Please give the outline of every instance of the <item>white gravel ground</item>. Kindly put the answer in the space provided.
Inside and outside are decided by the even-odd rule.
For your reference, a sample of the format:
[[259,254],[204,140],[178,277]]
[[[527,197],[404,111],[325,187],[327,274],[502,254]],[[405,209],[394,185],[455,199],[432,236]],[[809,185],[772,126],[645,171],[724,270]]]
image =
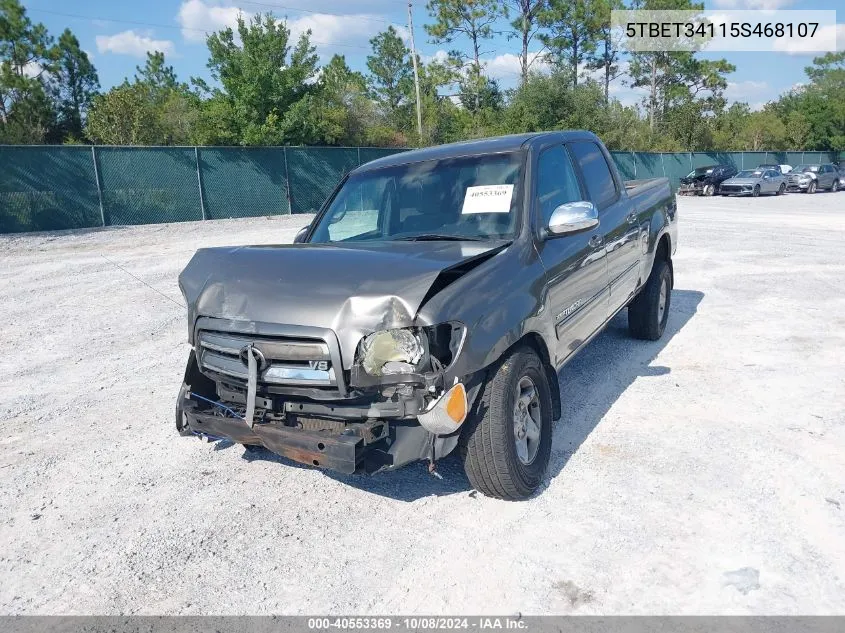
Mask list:
[[556,424],[551,469],[543,493],[524,503],[501,502],[474,494],[454,458],[441,465],[442,481],[429,476],[422,465],[368,478],[334,476],[261,452],[255,457],[237,446],[177,436],[172,409],[188,352],[185,316],[175,278],[196,248],[211,245],[290,241],[303,217],[225,221],[0,238],[0,614],[297,614],[331,613],[827,614],[845,610],[845,193],[758,199],[680,199],[681,240],[675,262],[676,284],[667,336],[653,344],[627,338],[624,314],[561,373],[564,417]]

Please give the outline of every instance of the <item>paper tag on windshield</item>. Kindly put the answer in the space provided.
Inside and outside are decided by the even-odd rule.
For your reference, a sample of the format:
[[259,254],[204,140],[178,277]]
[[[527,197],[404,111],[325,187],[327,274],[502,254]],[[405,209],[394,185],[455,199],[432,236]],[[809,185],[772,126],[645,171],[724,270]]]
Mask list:
[[511,202],[514,185],[511,184],[499,185],[472,186],[467,188],[461,214],[496,213],[509,213],[511,208]]

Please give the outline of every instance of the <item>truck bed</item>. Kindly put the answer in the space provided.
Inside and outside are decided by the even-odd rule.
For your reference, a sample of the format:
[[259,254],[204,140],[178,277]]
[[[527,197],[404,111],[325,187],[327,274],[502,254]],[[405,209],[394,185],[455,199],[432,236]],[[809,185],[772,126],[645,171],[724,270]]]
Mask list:
[[643,191],[650,188],[659,186],[661,183],[665,183],[667,187],[670,181],[665,177],[659,177],[657,178],[630,180],[624,181],[624,185],[630,196],[631,195],[639,191]]
[[638,211],[642,211],[660,205],[670,202],[670,206],[674,207],[674,198],[668,178],[664,177],[639,180],[630,180],[623,182],[629,199],[635,204]]

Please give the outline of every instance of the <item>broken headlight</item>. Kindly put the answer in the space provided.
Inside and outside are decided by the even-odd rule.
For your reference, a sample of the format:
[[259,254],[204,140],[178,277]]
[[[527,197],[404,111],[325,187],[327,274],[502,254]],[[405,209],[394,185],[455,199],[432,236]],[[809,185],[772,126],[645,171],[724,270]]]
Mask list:
[[359,346],[358,355],[359,363],[368,375],[377,376],[414,373],[419,370],[427,354],[427,337],[421,328],[402,328],[374,332],[363,339]]

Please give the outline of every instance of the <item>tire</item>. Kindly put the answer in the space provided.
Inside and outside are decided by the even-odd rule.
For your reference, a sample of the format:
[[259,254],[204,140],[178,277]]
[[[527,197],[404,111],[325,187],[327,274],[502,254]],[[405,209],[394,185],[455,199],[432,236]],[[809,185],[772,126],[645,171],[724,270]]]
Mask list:
[[807,194],[814,194],[816,191],[817,185],[816,187],[816,183],[814,180],[809,183],[807,190]]
[[702,192],[704,196],[709,197],[713,196],[715,193],[716,189],[714,185],[713,184],[709,184],[704,186],[703,192]]
[[[538,355],[530,347],[520,347],[491,368],[462,434],[460,446],[460,453],[466,474],[474,488],[487,496],[505,500],[521,500],[530,497],[542,484],[548,465],[551,450],[552,406],[549,383],[546,372]],[[525,452],[520,456],[517,434],[517,412],[523,410],[519,405],[519,400],[526,404],[525,410],[534,426],[536,438],[532,443],[529,425],[521,426]],[[526,399],[528,389],[533,387],[535,399]]]
[[777,196],[783,195],[783,194],[785,191],[786,185],[783,183],[782,182],[776,193]]
[[[673,285],[672,273],[667,260],[655,261],[652,271],[646,284],[628,308],[628,323],[630,335],[635,338],[645,340],[659,340],[663,334],[668,318],[671,301],[671,292]],[[661,289],[664,289],[663,306],[661,312]]]
[[830,191],[836,193],[839,189],[839,182],[838,177],[836,180],[835,178],[830,188]]
[[760,193],[760,186],[755,184],[752,194],[753,197],[759,197]]

